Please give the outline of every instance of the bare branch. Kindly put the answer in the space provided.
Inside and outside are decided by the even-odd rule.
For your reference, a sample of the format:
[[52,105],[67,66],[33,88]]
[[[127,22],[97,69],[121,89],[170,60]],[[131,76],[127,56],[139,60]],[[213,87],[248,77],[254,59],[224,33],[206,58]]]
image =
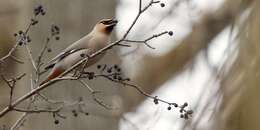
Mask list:
[[18,63],[23,64],[24,64],[24,62],[16,57],[12,55],[10,55],[10,58]]
[[32,56],[32,54],[31,50],[27,44],[25,46],[28,54],[31,62],[36,73],[38,70],[36,64]]
[[64,106],[61,106],[55,109],[45,109],[35,110],[31,110],[19,108],[13,108],[13,110],[18,112],[33,113],[52,113],[59,112],[62,108]]
[[122,41],[128,42],[137,43],[143,43],[148,47],[152,49],[156,49],[155,48],[149,45],[148,42],[153,39],[161,36],[169,33],[169,32],[173,33],[170,31],[165,31],[158,34],[155,34],[149,37],[144,40],[132,40],[126,39]]
[[18,130],[18,129],[23,123],[25,119],[28,115],[28,113],[23,113],[14,124],[11,128],[11,130]]
[[101,93],[100,91],[96,91],[92,89],[89,85],[82,80],[78,80],[83,86],[88,88],[88,89],[91,93],[93,100],[100,105],[105,108],[109,110],[114,109],[114,108],[107,104],[106,104],[100,99],[96,97],[96,94]]

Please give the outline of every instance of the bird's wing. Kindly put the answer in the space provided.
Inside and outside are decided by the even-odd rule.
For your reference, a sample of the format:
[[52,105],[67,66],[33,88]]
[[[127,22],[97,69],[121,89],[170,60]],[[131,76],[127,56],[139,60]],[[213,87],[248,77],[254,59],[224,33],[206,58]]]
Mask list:
[[75,52],[86,48],[79,48],[77,49],[73,49],[66,51],[62,52],[58,55],[54,57],[54,58],[49,61],[49,63],[54,63],[54,62],[62,60],[62,59],[71,54]]
[[68,55],[73,53],[77,51],[82,49],[86,49],[88,48],[87,45],[92,37],[91,35],[87,35],[69,46],[58,55],[48,62],[51,63],[58,61],[62,59]]
[[57,62],[63,59],[67,56],[73,53],[83,49],[87,49],[87,45],[89,41],[92,38],[90,37],[92,36],[88,35],[86,36],[72,44],[63,51],[48,62],[47,64],[50,64],[46,67],[45,68],[47,69],[52,68],[56,63]]
[[50,61],[48,66],[45,67],[45,70],[47,70],[54,67],[57,62],[63,59],[69,55],[78,51],[85,49],[86,48],[78,48],[80,49],[75,49],[65,52],[60,53],[60,54],[55,57]]

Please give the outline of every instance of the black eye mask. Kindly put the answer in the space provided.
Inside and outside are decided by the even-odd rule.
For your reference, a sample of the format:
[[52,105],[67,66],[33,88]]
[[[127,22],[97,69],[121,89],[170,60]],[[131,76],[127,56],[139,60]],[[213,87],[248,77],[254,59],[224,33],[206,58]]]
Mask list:
[[101,23],[106,25],[111,23],[112,20],[108,21],[102,21]]
[[100,23],[104,24],[105,25],[110,25],[115,24],[119,21],[115,20],[111,19],[112,20],[101,21]]

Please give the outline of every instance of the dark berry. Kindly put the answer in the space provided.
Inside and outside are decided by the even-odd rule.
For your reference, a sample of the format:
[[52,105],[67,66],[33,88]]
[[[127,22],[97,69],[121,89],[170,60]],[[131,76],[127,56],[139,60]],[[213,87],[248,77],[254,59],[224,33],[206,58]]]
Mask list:
[[18,41],[20,42],[18,43],[20,46],[24,44],[23,43],[22,41]]
[[122,70],[119,68],[116,70],[119,72]]
[[54,122],[55,124],[59,124],[59,120],[55,120]]
[[101,67],[101,65],[97,65],[97,69],[100,69]]
[[117,69],[119,67],[116,65],[114,65],[114,68]]
[[60,40],[60,37],[58,36],[54,38],[56,39],[54,40]]
[[189,105],[188,104],[186,101],[183,106],[185,107]]
[[17,33],[14,33],[15,38],[17,35]]
[[31,38],[28,36],[26,37],[27,41],[27,42],[31,42]]
[[24,32],[20,30],[18,33],[21,34]]
[[61,30],[60,29],[58,26],[54,25],[54,29],[57,31]]
[[47,52],[51,52],[52,50],[53,49],[49,48],[48,47]]
[[113,75],[113,79],[117,79],[117,75]]
[[110,73],[112,72],[112,69],[108,69],[107,72]]
[[157,98],[157,95],[154,99],[154,103],[157,105],[159,102]]
[[165,4],[163,3],[160,4],[161,7],[165,7]]
[[41,15],[45,15],[47,13],[43,11],[42,10]]
[[178,104],[175,103],[171,104],[175,107],[178,107]]
[[41,5],[40,4],[37,8],[40,10],[42,10],[43,6]]
[[74,113],[73,116],[76,117],[79,115],[76,113]]
[[86,112],[85,115],[88,116],[90,114]]
[[167,33],[171,36],[174,34],[172,33],[174,32],[170,31]]
[[171,106],[167,106],[169,107],[166,109],[171,110]]

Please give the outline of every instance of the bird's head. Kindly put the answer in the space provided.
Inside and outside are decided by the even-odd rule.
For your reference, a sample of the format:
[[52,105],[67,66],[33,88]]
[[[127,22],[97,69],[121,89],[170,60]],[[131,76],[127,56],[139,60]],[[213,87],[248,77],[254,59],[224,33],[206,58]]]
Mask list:
[[96,24],[95,29],[100,32],[103,33],[107,34],[108,35],[111,33],[118,22],[117,20],[113,19],[103,19],[101,20]]

